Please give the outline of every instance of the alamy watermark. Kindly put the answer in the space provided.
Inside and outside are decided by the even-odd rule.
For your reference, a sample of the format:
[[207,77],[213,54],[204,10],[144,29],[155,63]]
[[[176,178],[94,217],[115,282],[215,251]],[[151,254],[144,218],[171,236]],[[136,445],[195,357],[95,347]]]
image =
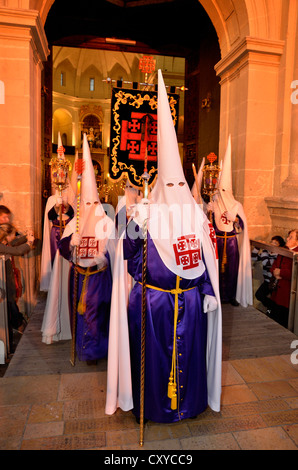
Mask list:
[[293,365],[297,365],[298,363],[298,340],[293,340],[291,344],[291,349],[295,349],[296,350],[292,352],[291,357],[291,362]]
[[292,104],[298,104],[298,80],[295,80],[291,82],[291,88],[294,89],[296,90],[291,93],[291,100]]
[[[117,218],[118,234],[115,229],[109,236],[111,238],[118,238],[121,233],[121,228],[125,227],[124,238],[128,235],[131,239],[135,240],[139,238],[143,238],[143,234],[142,230],[145,220],[150,220],[150,237],[153,239],[161,239],[165,240],[178,238],[184,231],[187,226],[188,230],[191,226],[192,233],[202,237],[203,225],[204,219],[201,208],[192,204],[151,204],[146,205],[142,204],[136,204],[131,215],[136,224],[129,224],[127,218],[126,207],[116,213],[112,205],[108,204],[102,204],[102,207],[109,218],[113,220]],[[101,219],[97,222],[95,231],[97,239],[102,239],[106,237],[105,228],[105,220]],[[102,209],[98,208],[94,215],[100,215]]]

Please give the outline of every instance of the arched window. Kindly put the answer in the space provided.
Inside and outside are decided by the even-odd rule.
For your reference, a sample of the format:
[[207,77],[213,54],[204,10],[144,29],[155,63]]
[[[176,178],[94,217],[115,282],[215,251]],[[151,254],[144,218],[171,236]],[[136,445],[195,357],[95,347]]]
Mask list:
[[97,116],[93,115],[94,114],[89,114],[83,119],[82,132],[81,138],[83,142],[83,134],[86,133],[88,142],[90,147],[90,149],[101,149],[102,147],[102,124]]

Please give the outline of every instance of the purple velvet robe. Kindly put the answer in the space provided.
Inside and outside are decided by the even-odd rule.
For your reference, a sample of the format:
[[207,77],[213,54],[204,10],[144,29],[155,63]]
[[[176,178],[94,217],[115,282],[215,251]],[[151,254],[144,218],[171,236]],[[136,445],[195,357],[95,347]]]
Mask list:
[[[110,258],[108,253],[105,254],[108,260],[108,266],[104,271],[90,275],[88,279],[88,284],[86,302],[86,310],[83,316],[77,313],[76,338],[76,350],[79,360],[83,361],[100,359],[107,356],[111,293],[112,289],[112,279],[110,265]],[[68,260],[71,261],[71,252],[69,246],[71,237],[66,237],[61,239],[58,245],[61,255]],[[72,325],[73,304],[74,282],[74,266],[72,265],[70,270],[69,289],[69,302],[71,327]],[[79,273],[78,276],[78,285],[77,306],[79,301],[85,276]]]
[[[207,314],[203,314],[203,294],[215,295],[212,287],[207,271],[200,277],[192,280],[182,279],[179,284],[182,289],[195,288],[179,294],[179,310],[177,326],[177,383],[178,407],[175,411],[171,409],[171,401],[167,395],[168,384],[172,361],[174,321],[174,295],[147,287],[146,292],[147,301],[145,361],[145,399],[144,412],[145,418],[157,422],[169,423],[193,417],[204,411],[207,405],[206,356]],[[137,418],[140,413],[140,356],[141,334],[142,294],[142,239],[131,240],[127,237],[123,242],[124,246],[124,256],[128,261],[128,269],[133,278],[137,281],[130,295],[128,315],[131,355],[132,381],[134,407],[133,411]],[[147,270],[147,284],[168,290],[176,287],[176,275],[169,270],[162,261],[148,233]]]
[[[239,264],[239,254],[237,236],[237,232],[235,228],[230,232],[226,232],[221,231],[217,228],[214,218],[213,220],[213,225],[216,233],[219,262],[219,282],[221,301],[224,302],[229,302],[237,297],[236,296]],[[223,270],[222,268],[222,262],[224,250],[224,238],[225,233],[228,238],[226,240],[226,245],[227,265],[226,263]],[[238,214],[240,228],[243,230],[244,226],[243,221]]]
[[[54,207],[48,212],[48,217],[51,222],[52,222],[52,226],[50,236],[50,241],[51,259],[52,267],[54,262],[54,261],[57,249],[58,249],[58,243],[60,240],[60,221]],[[64,226],[66,226],[72,219],[74,215],[74,211],[71,205],[69,208],[67,214],[69,218],[64,220]]]

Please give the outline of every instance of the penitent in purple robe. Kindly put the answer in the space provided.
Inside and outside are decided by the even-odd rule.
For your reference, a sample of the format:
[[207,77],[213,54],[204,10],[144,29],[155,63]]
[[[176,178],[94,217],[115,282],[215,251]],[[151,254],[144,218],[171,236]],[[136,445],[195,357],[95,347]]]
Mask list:
[[[88,284],[86,302],[86,309],[83,315],[77,313],[76,340],[76,350],[79,360],[84,361],[95,360],[107,357],[111,294],[112,286],[112,279],[110,267],[110,258],[108,252],[105,255],[108,261],[108,266],[104,271],[91,274],[88,278]],[[62,256],[70,261],[71,259],[71,253],[69,247],[71,236],[60,239],[59,249]],[[72,326],[73,299],[74,287],[74,266],[72,263],[70,272],[69,291],[70,320]],[[79,273],[78,276],[78,286],[77,305],[79,301],[85,276]]]
[[[178,407],[175,411],[171,409],[171,401],[167,395],[169,378],[172,361],[174,321],[174,294],[147,287],[146,292],[147,302],[145,361],[145,394],[144,417],[155,422],[169,423],[196,416],[205,410],[207,406],[206,353],[207,314],[203,313],[203,294],[215,295],[212,287],[207,271],[201,277],[191,280],[181,279],[180,284],[181,289],[195,288],[179,294],[179,310],[177,326],[177,383]],[[136,281],[130,296],[128,312],[132,377],[133,400],[134,406],[133,411],[137,418],[140,413],[140,356],[141,334],[142,294],[142,239],[131,240],[127,237],[123,240],[124,258],[128,260],[128,271]],[[176,288],[176,275],[167,268],[162,261],[148,232],[147,265],[147,285],[156,286],[161,289],[169,290]]]
[[[239,253],[237,237],[237,231],[234,224],[233,230],[229,232],[220,231],[216,225],[215,220],[213,220],[213,225],[216,233],[219,262],[219,282],[221,301],[224,302],[229,302],[237,297],[236,296],[239,264]],[[227,262],[223,265],[224,245],[226,241],[226,257]],[[243,222],[239,215],[237,215],[239,221],[238,223],[242,231],[244,226]]]
[[[60,220],[59,220],[56,212],[54,207],[52,207],[52,208],[48,213],[48,217],[51,222],[52,222],[52,226],[50,236],[51,263],[53,267],[53,265],[55,257],[58,247],[58,241],[59,243],[61,237],[60,234]],[[70,221],[73,217],[74,215],[74,211],[71,205],[70,205],[68,210],[69,211],[65,214],[68,215],[68,219],[63,220],[62,223],[62,231],[63,231],[65,227]]]

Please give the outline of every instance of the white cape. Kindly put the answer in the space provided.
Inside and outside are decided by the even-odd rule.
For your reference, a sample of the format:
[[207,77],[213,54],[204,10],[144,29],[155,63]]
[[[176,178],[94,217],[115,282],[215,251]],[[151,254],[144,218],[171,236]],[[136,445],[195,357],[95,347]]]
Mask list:
[[[69,297],[68,298],[69,288],[69,275],[71,263],[61,256],[57,249],[52,273],[43,320],[41,331],[42,331],[42,342],[52,345],[53,341],[67,340],[72,338],[70,322]],[[111,231],[111,238],[107,240],[106,248],[110,256],[111,272],[113,272],[113,268],[115,256],[115,232]],[[68,224],[65,229],[62,238],[66,237],[71,235],[74,224]],[[109,219],[110,227],[113,227],[113,222]]]
[[[234,219],[236,218],[237,214],[241,217],[244,225],[243,231],[238,232],[237,237],[239,256],[239,262],[236,295],[236,300],[244,307],[246,307],[253,304],[252,274],[251,261],[251,251],[247,225],[247,221],[242,204],[234,199],[235,202],[232,207],[232,211],[229,205],[229,211]],[[217,200],[213,201],[214,207],[214,211],[216,227],[220,230],[226,232],[232,231],[234,227],[233,221],[227,224],[222,222],[221,218],[221,214],[224,213],[224,206]]]
[[69,313],[68,288],[70,263],[59,254],[59,250],[57,250],[53,266],[52,276],[50,280],[49,291],[47,297],[46,305],[41,329],[42,333],[42,343],[51,344],[55,341],[68,340],[72,337],[71,333]]
[[50,239],[50,235],[52,224],[49,220],[48,213],[56,203],[56,195],[53,195],[48,198],[46,205],[44,216],[43,240],[41,259],[40,291],[48,291],[50,284],[52,271],[51,258]]
[[238,203],[238,213],[242,220],[244,224],[244,228],[242,232],[238,234],[237,239],[238,243],[239,255],[239,264],[237,286],[236,296],[236,300],[242,305],[240,306],[246,307],[253,304],[252,274],[251,261],[251,251],[247,225],[247,221],[242,204]]
[[[123,258],[123,235],[118,243],[114,269],[110,324],[107,377],[107,391],[105,412],[109,415],[113,414],[119,406],[124,412],[133,408],[130,356],[127,311],[130,290],[126,266],[126,262]],[[208,221],[206,217],[203,228],[203,249],[206,265],[218,304],[217,310],[208,313],[208,324],[206,357],[207,369],[208,403],[211,409],[220,412],[221,383],[222,341],[222,322],[221,307],[218,283],[218,266],[213,245],[209,235]]]

